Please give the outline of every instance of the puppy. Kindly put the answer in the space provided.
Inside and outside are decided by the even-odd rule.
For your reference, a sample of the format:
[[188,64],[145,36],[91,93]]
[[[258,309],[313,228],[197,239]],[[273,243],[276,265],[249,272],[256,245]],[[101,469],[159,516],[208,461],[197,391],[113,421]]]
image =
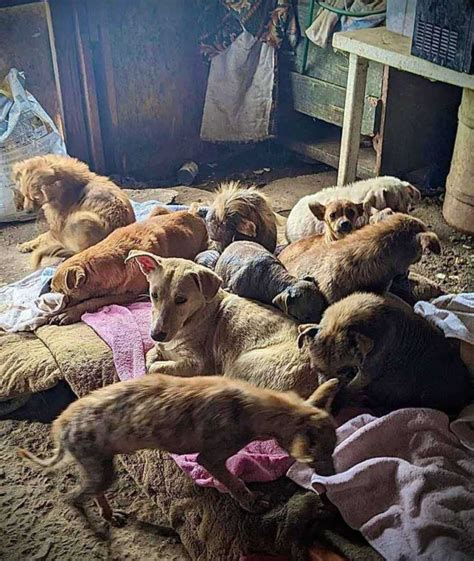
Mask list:
[[51,318],[51,323],[64,324],[77,322],[85,311],[94,311],[109,303],[124,303],[136,300],[139,295],[147,292],[147,283],[135,262],[124,263],[131,249],[142,249],[158,255],[166,256],[174,256],[192,259],[201,251],[207,247],[207,232],[204,220],[187,211],[170,212],[160,207],[151,212],[152,218],[117,229],[106,238],[94,246],[70,258],[58,266],[52,281],[52,290],[66,295],[68,308]]
[[149,281],[152,306],[151,337],[158,343],[147,355],[148,371],[172,375],[189,376],[204,374],[219,374],[223,372],[228,376],[246,380],[257,386],[280,390],[294,390],[305,398],[315,387],[313,374],[309,366],[309,358],[299,353],[296,345],[297,323],[276,309],[229,293],[221,289],[222,280],[212,271],[195,263],[181,259],[163,258],[143,252],[131,252],[129,259],[137,262]]
[[273,438],[298,461],[308,464],[324,476],[334,474],[332,455],[336,442],[335,423],[328,412],[332,400],[337,390],[338,380],[330,380],[321,386],[305,401],[294,393],[285,393],[257,388],[242,381],[230,380],[220,376],[185,378],[171,377],[162,374],[118,383],[99,389],[71,404],[53,423],[52,432],[56,446],[53,457],[43,460],[20,448],[19,455],[43,467],[54,468],[68,455],[81,467],[84,476],[82,484],[69,498],[82,512],[85,499],[94,497],[104,518],[115,525],[122,525],[125,521],[125,513],[112,510],[104,494],[114,481],[113,456],[122,453],[129,454],[141,449],[159,449],[176,454],[199,453],[198,461],[213,477],[226,486],[232,497],[247,511],[258,512],[266,509],[269,505],[250,491],[243,481],[229,472],[226,467],[226,460],[252,441]]
[[217,251],[222,252],[232,241],[245,240],[254,241],[262,245],[271,252],[275,250],[277,239],[277,218],[271,207],[270,200],[255,187],[246,188],[241,186],[239,182],[232,181],[221,185],[207,214],[207,222],[210,239],[215,243]]
[[421,220],[405,214],[397,213],[374,224],[370,224],[343,239],[335,241],[328,245],[322,245],[319,239],[309,238],[291,244],[280,253],[279,258],[290,274],[298,277],[311,276],[315,278],[321,292],[330,304],[356,291],[383,293],[389,288],[395,276],[405,274],[411,265],[419,261],[424,252],[441,253],[440,241],[434,232],[427,232],[427,227]]
[[329,187],[314,194],[303,197],[296,204],[291,211],[287,221],[286,234],[288,241],[293,242],[322,232],[321,223],[316,219],[309,206],[315,203],[325,204],[342,199],[346,199],[358,203],[364,203],[366,210],[372,207],[379,211],[387,207],[397,212],[407,213],[413,205],[421,199],[421,193],[410,184],[395,177],[383,176],[353,183],[343,187]]
[[226,248],[218,260],[215,269],[216,274],[222,278],[225,288],[240,296],[257,300],[266,304],[271,304],[277,307],[300,322],[319,321],[323,310],[328,305],[311,276],[304,279],[298,279],[290,275],[280,261],[261,245],[253,242],[239,241],[231,244]]
[[351,405],[368,405],[383,413],[403,407],[427,407],[439,409],[451,414],[456,414],[472,399],[473,394],[468,372],[459,355],[446,338],[442,331],[417,314],[408,306],[395,297],[363,293],[355,293],[330,306],[325,312],[319,325],[302,326],[298,344],[310,351],[313,368],[318,372],[319,384],[332,377],[339,378],[342,387],[340,404]]
[[47,232],[28,242],[21,244],[18,249],[23,252],[32,252],[32,266],[37,268],[45,256],[69,257],[99,242],[115,229],[130,224],[136,220],[129,200],[125,193],[111,181],[90,171],[86,164],[70,157],[55,155],[47,155],[34,157],[13,165],[13,178],[23,198],[23,209],[29,211],[42,208],[49,228]]
[[309,203],[310,210],[314,216],[321,224],[325,241],[329,242],[341,239],[356,229],[364,225],[367,221],[371,209],[363,203],[354,203],[348,200],[343,200],[332,201],[325,205],[316,201]]

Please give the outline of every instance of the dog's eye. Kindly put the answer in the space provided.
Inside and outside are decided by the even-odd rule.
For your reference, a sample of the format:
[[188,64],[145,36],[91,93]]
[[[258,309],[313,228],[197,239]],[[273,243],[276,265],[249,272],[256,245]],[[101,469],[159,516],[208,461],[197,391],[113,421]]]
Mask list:
[[346,214],[347,218],[352,219],[354,216],[354,210],[350,209],[349,208],[346,212]]
[[334,220],[336,218],[336,214],[335,212],[331,212],[329,216],[330,220]]
[[180,305],[180,304],[184,304],[187,300],[186,298],[181,296],[177,296],[175,299],[175,304]]
[[153,300],[157,300],[158,298],[158,294],[157,292],[153,292],[151,293],[151,297]]

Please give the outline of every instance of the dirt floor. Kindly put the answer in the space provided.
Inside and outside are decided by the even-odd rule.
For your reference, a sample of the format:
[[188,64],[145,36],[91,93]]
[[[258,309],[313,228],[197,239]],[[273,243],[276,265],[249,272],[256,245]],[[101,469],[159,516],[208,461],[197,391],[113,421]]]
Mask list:
[[[139,492],[127,474],[120,470],[113,498],[114,505],[131,513],[131,520],[125,528],[112,530],[110,540],[101,542],[91,531],[78,514],[61,500],[65,492],[74,486],[75,476],[71,469],[47,476],[27,466],[16,457],[14,450],[17,446],[27,447],[39,454],[46,452],[49,446],[49,428],[47,424],[8,420],[0,422],[0,559],[5,561],[58,559],[136,560],[140,559],[167,560],[186,560],[187,556],[182,546],[171,538],[160,535],[160,513]],[[440,198],[424,200],[414,213],[426,222],[440,236],[443,246],[442,255],[426,257],[413,269],[435,280],[447,291],[459,292],[473,289],[474,241],[471,237],[457,233],[443,221]],[[336,173],[323,166],[310,164],[298,168],[299,176],[293,169],[263,170],[255,167],[253,173],[244,176],[245,181],[256,181],[275,203],[275,209],[285,216],[299,197],[335,183]],[[0,227],[0,245],[2,253],[0,264],[0,285],[19,279],[29,272],[28,256],[19,253],[16,248],[17,244],[30,239],[42,229],[43,225],[32,222]],[[219,177],[215,173],[215,177],[196,187],[175,187],[168,189],[129,190],[130,196],[137,200],[158,199],[167,203],[171,202],[185,204],[196,201],[206,204],[211,200],[213,187]],[[236,173],[234,177],[239,178],[242,174]]]

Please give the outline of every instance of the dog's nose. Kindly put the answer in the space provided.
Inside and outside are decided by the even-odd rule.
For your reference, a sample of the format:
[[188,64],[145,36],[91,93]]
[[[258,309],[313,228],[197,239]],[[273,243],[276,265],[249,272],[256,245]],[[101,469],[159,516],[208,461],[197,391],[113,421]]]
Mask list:
[[162,342],[166,339],[167,333],[162,331],[157,332],[153,331],[151,333],[151,337],[154,341],[158,342]]
[[350,221],[346,220],[343,220],[339,225],[339,231],[345,233],[351,232],[352,228],[352,225]]

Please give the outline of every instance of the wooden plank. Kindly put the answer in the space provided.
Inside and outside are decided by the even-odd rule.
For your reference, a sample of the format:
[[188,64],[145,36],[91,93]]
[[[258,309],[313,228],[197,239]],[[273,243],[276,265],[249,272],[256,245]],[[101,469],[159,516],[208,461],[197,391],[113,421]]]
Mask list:
[[419,75],[432,80],[436,80],[464,88],[474,89],[474,76],[452,70],[411,55],[410,50],[410,38],[389,31],[385,27],[366,29],[349,32],[340,32],[333,35],[333,47],[384,64],[403,71]]
[[351,53],[349,60],[349,68],[341,143],[340,160],[338,171],[338,185],[345,185],[356,180],[357,161],[358,159],[364,104],[364,96],[366,81],[368,63],[366,59],[361,58]]
[[[321,119],[327,122],[341,126],[343,122],[345,95],[345,88],[293,72],[288,76],[282,76],[282,100],[296,110],[304,114]],[[373,134],[377,128],[377,99],[366,96],[364,106],[362,129],[363,134]]]

